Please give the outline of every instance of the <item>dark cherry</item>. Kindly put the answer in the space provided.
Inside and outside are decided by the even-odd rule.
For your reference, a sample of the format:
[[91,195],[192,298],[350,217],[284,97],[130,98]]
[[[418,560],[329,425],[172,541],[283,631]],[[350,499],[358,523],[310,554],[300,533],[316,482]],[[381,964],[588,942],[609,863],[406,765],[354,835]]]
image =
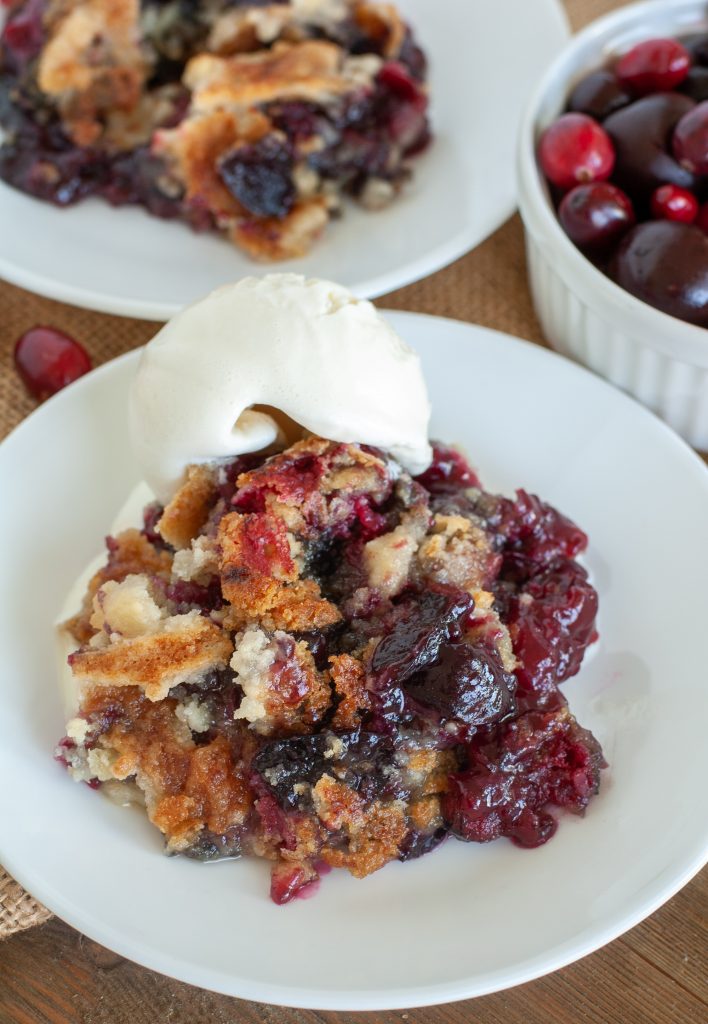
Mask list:
[[431,463],[427,470],[415,479],[432,494],[441,494],[464,489],[481,486],[479,479],[463,455],[457,449],[437,442],[432,442],[433,454]]
[[658,188],[651,198],[651,209],[653,216],[657,219],[663,219],[685,223],[692,223],[696,218],[699,208],[698,200],[690,191],[668,184]]
[[686,170],[693,174],[702,175],[708,174],[708,100],[698,104],[684,115],[677,124],[674,130],[672,141],[673,155]]
[[683,45],[689,53],[695,64],[708,66],[708,34],[704,33],[700,33],[685,37],[681,41]]
[[708,100],[708,67],[696,66],[691,68],[687,76],[679,87],[679,91],[688,96],[698,103]]
[[382,690],[401,685],[415,673],[436,661],[442,646],[456,637],[459,632],[459,622],[472,612],[473,600],[467,592],[451,588],[436,590],[425,590],[421,593],[413,594],[401,620],[397,622],[391,631],[381,639],[374,652],[371,664],[372,672],[377,678],[378,687]]
[[91,370],[91,361],[87,352],[77,341],[55,328],[44,326],[36,326],[24,333],[17,341],[14,348],[14,360],[16,368],[28,391],[38,400],[43,401]]
[[675,127],[684,115],[696,106],[689,97],[676,93],[661,93],[641,99],[608,117],[604,123],[604,127],[612,141],[616,152],[616,162],[612,181],[630,195],[635,203],[648,208],[653,193],[661,185],[669,183],[693,191],[699,187],[696,176],[680,165],[670,152],[671,136]]
[[555,686],[577,673],[586,648],[595,636],[595,623],[598,607],[597,593],[589,582],[587,572],[574,561],[565,560],[552,565],[525,582],[507,604],[506,613],[516,655],[520,663],[517,674],[520,690],[517,696],[521,699],[523,690],[532,691],[536,700],[544,700],[553,696]]
[[674,89],[684,80],[691,65],[691,56],[684,46],[673,38],[658,38],[643,41],[637,44],[620,58],[615,67],[615,73],[620,84],[636,95],[642,95]]
[[391,786],[391,769],[394,759],[393,743],[389,737],[367,732],[354,731],[336,734],[337,755],[333,756],[335,733],[322,733],[266,742],[252,762],[252,766],[282,810],[294,809],[307,800],[301,789],[302,784],[316,785],[322,775],[335,769],[339,778],[356,790],[373,798],[386,792]]
[[621,86],[615,74],[605,68],[591,73],[579,81],[571,93],[568,103],[569,110],[575,112],[582,113],[602,122],[607,116],[632,102],[633,98],[632,94]]
[[580,183],[607,179],[611,175],[615,159],[612,144],[605,131],[594,119],[580,113],[567,113],[562,115],[545,130],[541,137],[539,145],[539,158],[543,171],[551,183],[561,189],[569,189]]
[[257,216],[282,218],[288,214],[293,207],[296,195],[292,175],[294,163],[291,148],[275,136],[270,135],[253,144],[240,147],[225,156],[220,162],[219,169],[222,180],[233,195],[248,211]]
[[635,222],[636,218],[631,200],[622,190],[608,182],[595,182],[578,186],[565,195],[559,207],[559,219],[567,235],[584,253],[594,259],[602,259],[610,253],[619,240]]
[[437,662],[412,677],[404,684],[405,692],[421,704],[436,710],[443,720],[457,721],[474,728],[497,723],[515,711],[514,695],[516,688],[515,676],[505,673],[496,652],[480,646],[459,642],[444,647]]
[[672,316],[708,328],[708,236],[696,226],[662,220],[645,223],[635,226],[622,241],[610,267],[610,274],[620,286],[638,298]]
[[553,804],[581,814],[597,789],[604,760],[598,743],[589,732],[578,725],[562,704],[559,709],[546,712],[533,710],[503,725],[488,742],[478,743],[474,741],[468,747],[468,766],[465,771],[450,777],[450,787],[442,800],[443,815],[452,833],[464,841],[485,842],[506,836],[519,846],[533,848],[545,843],[556,831],[556,821],[545,808]]

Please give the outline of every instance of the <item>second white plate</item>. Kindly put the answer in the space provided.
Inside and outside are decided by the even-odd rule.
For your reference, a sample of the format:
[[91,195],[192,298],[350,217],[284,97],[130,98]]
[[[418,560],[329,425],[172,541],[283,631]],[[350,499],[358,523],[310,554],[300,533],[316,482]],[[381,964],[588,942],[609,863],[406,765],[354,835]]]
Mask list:
[[[332,223],[308,257],[279,265],[285,269],[338,281],[361,296],[375,297],[433,272],[474,247],[511,215],[516,203],[514,147],[522,106],[532,85],[569,35],[559,0],[400,0],[399,4],[431,59],[432,121],[436,139],[429,152],[416,162],[414,179],[390,209],[370,214],[347,202],[343,219]],[[0,182],[0,277],[50,298],[110,313],[162,321],[219,285],[265,270],[221,238],[194,234],[183,224],[161,221],[136,208],[114,209],[94,199],[65,211],[26,196]]]

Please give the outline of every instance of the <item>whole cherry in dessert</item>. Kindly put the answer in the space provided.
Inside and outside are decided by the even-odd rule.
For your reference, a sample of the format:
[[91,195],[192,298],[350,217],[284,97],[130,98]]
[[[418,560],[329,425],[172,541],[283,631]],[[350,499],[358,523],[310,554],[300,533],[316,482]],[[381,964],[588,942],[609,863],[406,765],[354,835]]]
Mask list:
[[42,402],[92,369],[91,359],[81,344],[63,332],[49,326],[35,326],[23,334],[17,341],[14,348],[14,360],[17,371],[30,394]]

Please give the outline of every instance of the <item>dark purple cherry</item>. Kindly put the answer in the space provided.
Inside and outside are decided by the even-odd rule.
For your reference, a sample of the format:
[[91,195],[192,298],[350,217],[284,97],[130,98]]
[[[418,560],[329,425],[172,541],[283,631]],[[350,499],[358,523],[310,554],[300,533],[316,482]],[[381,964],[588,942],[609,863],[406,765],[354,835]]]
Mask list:
[[697,177],[679,164],[670,151],[673,130],[684,115],[695,107],[693,100],[686,96],[675,93],[659,93],[639,100],[609,116],[603,125],[613,143],[616,155],[616,162],[612,180],[638,203],[647,207],[652,195],[659,186],[669,183],[695,192],[698,185]]
[[704,33],[699,33],[684,38],[680,41],[690,55],[695,64],[708,66],[708,34]]
[[578,186],[564,196],[559,209],[559,219],[567,235],[584,253],[593,258],[600,259],[608,255],[620,239],[633,225],[636,219],[631,200],[622,190],[608,182],[596,182]]
[[679,319],[708,328],[708,236],[698,227],[673,221],[662,220],[640,224],[633,228],[621,242],[610,268],[611,275],[620,286],[635,296],[662,311]]
[[570,96],[568,103],[568,109],[574,112],[583,113],[599,121],[603,121],[610,114],[632,102],[633,96],[621,86],[613,72],[606,69],[602,69],[587,75],[577,83]]
[[686,95],[698,103],[708,100],[708,67],[696,66],[691,68],[687,76],[678,88],[681,93]]
[[675,127],[672,143],[673,155],[685,169],[692,173],[699,175],[704,175],[708,173],[708,101],[699,104],[685,114]]
[[288,214],[294,205],[296,192],[292,176],[294,161],[290,147],[274,135],[267,135],[257,142],[249,145],[242,146],[226,154],[219,164],[219,172],[224,184],[245,209],[257,216],[282,218]]

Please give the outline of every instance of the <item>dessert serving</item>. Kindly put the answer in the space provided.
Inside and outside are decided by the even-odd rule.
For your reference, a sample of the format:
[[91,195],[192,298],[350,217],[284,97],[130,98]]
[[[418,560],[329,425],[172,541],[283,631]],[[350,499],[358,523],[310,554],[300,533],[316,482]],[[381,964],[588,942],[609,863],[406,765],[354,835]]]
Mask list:
[[664,312],[697,326],[708,327],[708,36],[703,32],[680,39],[662,37],[645,40],[578,80],[569,94],[566,111],[542,133],[537,151],[541,168],[551,187],[561,226],[579,249],[626,291]]
[[304,255],[349,195],[369,209],[381,209],[397,195],[410,172],[410,162],[429,142],[425,57],[394,5],[363,0],[294,0],[278,3],[189,0],[10,0],[0,43],[0,124],[6,133],[0,152],[0,178],[18,189],[63,207],[95,195],[115,205],[138,204],[160,218],[179,218],[196,229],[220,232],[256,260],[280,260]]
[[596,633],[597,595],[578,560],[588,539],[568,518],[522,489],[513,499],[487,492],[460,451],[427,440],[429,407],[418,361],[371,306],[333,284],[274,274],[223,288],[175,317],[146,348],[132,391],[130,417],[134,449],[156,500],[146,505],[142,523],[108,538],[107,554],[63,630],[70,635],[68,726],[56,754],[72,776],[121,800],[141,802],[164,837],[167,852],[205,860],[254,854],[272,863],[271,896],[278,904],[311,892],[320,876],[337,866],[360,878],[393,861],[427,854],[449,836],[480,843],[506,837],[521,847],[536,847],[556,831],[555,807],[581,814],[598,788],[604,760],[598,741],[574,719],[559,685],[576,673]]

